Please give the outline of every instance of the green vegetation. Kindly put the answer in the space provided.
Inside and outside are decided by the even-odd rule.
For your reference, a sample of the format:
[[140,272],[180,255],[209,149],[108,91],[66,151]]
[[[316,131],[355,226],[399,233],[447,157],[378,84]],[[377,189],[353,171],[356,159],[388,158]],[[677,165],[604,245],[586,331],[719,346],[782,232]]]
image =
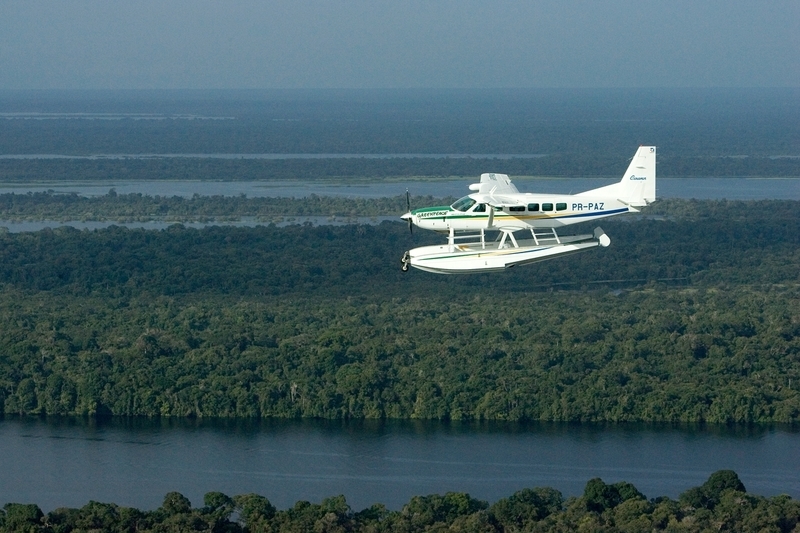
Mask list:
[[[285,217],[320,216],[350,217],[393,216],[399,217],[407,208],[405,195],[388,198],[349,198],[318,196],[313,194],[306,198],[261,197],[253,198],[242,196],[204,196],[196,195],[191,198],[151,196],[135,193],[119,195],[112,189],[106,196],[86,197],[75,194],[34,193],[22,194],[0,194],[0,220],[57,220],[61,221],[82,220],[146,221],[159,220],[177,222],[213,220],[221,221],[240,220],[243,216],[262,221],[280,220]],[[413,205],[438,205],[437,202],[452,203],[454,198],[439,199],[428,196],[416,196],[412,198]]]
[[800,422],[800,294],[798,201],[718,202],[675,201],[661,203],[658,216],[604,222],[613,244],[608,248],[493,275],[438,276],[416,271],[401,273],[399,259],[405,249],[441,238],[430,234],[410,236],[402,223],[339,227],[171,228],[158,232],[115,227],[91,232],[71,229],[0,235],[0,407],[6,413],[73,415],[118,415],[224,417],[281,417],[637,421]]
[[651,532],[756,531],[793,532],[800,522],[800,503],[785,495],[768,498],[749,494],[735,472],[728,470],[713,473],[703,485],[687,490],[676,500],[660,497],[649,500],[628,482],[607,484],[597,477],[589,481],[581,497],[564,499],[560,492],[551,488],[524,489],[491,505],[464,493],[449,493],[442,495],[414,496],[400,511],[391,511],[379,503],[358,512],[351,509],[343,496],[327,498],[317,505],[303,500],[286,510],[278,510],[262,495],[248,494],[231,497],[219,492],[206,493],[202,507],[193,507],[187,498],[177,492],[167,493],[161,507],[150,512],[92,501],[80,509],[60,508],[46,514],[36,505],[9,503],[0,512],[0,531],[11,533],[20,532],[64,533],[89,531],[120,532],[178,531],[247,532],[332,532],[407,533],[441,531],[497,533],[525,531],[539,533],[574,531],[610,532]]
[[800,417],[797,311],[800,295],[797,290],[744,291],[734,296],[715,290],[641,290],[618,296],[599,294],[503,293],[502,301],[529,300],[535,306],[497,308],[492,297],[470,297],[461,303],[439,298],[343,298],[294,297],[253,299],[154,297],[106,301],[88,297],[30,296],[7,290],[2,303],[3,336],[2,391],[4,412],[39,414],[361,418],[370,417],[456,419],[760,422],[796,422]]

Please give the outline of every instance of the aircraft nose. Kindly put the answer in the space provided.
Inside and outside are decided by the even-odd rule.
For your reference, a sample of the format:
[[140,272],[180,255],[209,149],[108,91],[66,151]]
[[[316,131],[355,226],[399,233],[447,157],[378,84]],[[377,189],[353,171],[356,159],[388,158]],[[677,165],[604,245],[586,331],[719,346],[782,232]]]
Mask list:
[[410,211],[400,217],[403,220],[411,220],[413,216]]

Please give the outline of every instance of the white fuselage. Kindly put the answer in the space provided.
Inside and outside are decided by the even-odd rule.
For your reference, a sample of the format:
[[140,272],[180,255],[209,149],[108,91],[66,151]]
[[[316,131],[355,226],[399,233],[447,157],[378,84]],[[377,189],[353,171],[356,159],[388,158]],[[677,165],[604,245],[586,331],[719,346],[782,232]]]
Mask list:
[[491,229],[507,232],[525,229],[554,228],[625,213],[638,211],[636,207],[645,206],[656,200],[656,148],[652,146],[640,146],[619,182],[576,194],[556,194],[520,193],[506,174],[483,173],[479,182],[468,186],[473,193],[458,200],[450,206],[439,206],[411,210],[401,217],[422,228],[440,232],[484,230]]
[[494,207],[476,202],[468,197],[463,198],[452,205],[412,210],[409,214],[413,223],[421,228],[442,232],[470,230],[512,230],[536,228],[556,228],[638,210],[618,200],[605,198],[594,198],[586,196],[521,193],[518,196],[522,205]]

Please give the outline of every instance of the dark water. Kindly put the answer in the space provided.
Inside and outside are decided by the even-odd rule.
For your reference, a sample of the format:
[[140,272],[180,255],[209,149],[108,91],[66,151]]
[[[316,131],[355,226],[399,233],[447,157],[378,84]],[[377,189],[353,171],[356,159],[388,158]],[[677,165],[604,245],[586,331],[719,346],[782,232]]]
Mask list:
[[735,469],[750,492],[762,495],[788,494],[800,498],[800,431],[789,428],[687,427],[629,425],[535,424],[528,425],[385,422],[268,421],[264,422],[214,422],[126,420],[93,421],[73,420],[6,419],[0,423],[0,502],[35,502],[47,511],[60,506],[79,507],[92,500],[151,509],[159,506],[166,492],[178,490],[199,506],[206,491],[220,491],[232,495],[256,491],[283,509],[300,500],[318,501],[342,493],[356,511],[379,501],[397,510],[414,495],[462,491],[492,502],[525,487],[552,486],[569,496],[581,494],[587,480],[598,476],[609,482],[630,481],[649,497],[676,495],[705,481],[710,473],[719,469]]

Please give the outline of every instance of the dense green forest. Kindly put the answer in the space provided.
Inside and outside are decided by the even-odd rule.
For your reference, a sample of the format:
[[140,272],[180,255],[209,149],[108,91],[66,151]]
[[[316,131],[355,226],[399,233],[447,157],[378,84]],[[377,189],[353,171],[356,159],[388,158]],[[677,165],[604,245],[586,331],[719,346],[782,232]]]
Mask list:
[[[407,210],[406,195],[383,198],[348,198],[311,195],[303,198],[227,196],[204,196],[196,195],[190,198],[175,196],[169,197],[144,195],[136,193],[118,195],[112,190],[104,196],[87,197],[74,194],[55,194],[47,192],[22,194],[9,193],[0,195],[0,220],[101,220],[124,221],[162,220],[171,221],[218,220],[223,221],[238,220],[245,217],[267,222],[281,220],[285,217],[320,216],[353,217],[394,216],[398,217]],[[412,196],[413,205],[439,205],[452,203],[456,198],[435,198],[428,196]]]
[[5,413],[92,415],[466,419],[756,422],[800,422],[800,275],[798,201],[672,201],[662,203],[661,215],[606,221],[603,225],[613,241],[609,248],[493,274],[451,277],[399,270],[403,250],[441,238],[427,233],[410,235],[401,222],[376,225],[186,229],[178,224],[160,232],[113,227],[95,232],[67,228],[0,235],[0,406]]
[[559,491],[545,487],[521,490],[491,505],[462,492],[413,497],[400,511],[392,511],[378,503],[360,511],[351,510],[343,495],[327,498],[317,505],[303,500],[286,510],[277,510],[267,498],[254,493],[230,497],[217,491],[205,494],[202,506],[194,507],[186,497],[177,492],[167,493],[161,507],[148,511],[92,501],[80,509],[60,508],[46,514],[35,504],[6,504],[0,512],[0,531],[11,533],[22,532],[63,533],[97,531],[111,532],[154,531],[210,531],[215,533],[262,532],[286,533],[313,532],[413,533],[430,531],[475,533],[550,532],[648,532],[652,531],[695,532],[713,531],[789,533],[795,531],[800,521],[800,503],[785,495],[768,498],[749,494],[735,472],[724,469],[712,474],[703,485],[686,490],[676,501],[666,497],[648,499],[631,484],[626,482],[607,484],[599,478],[589,479],[582,496],[565,499]]
[[[191,221],[224,222],[247,220],[266,223],[291,221],[293,217],[323,216],[344,218],[385,216],[398,217],[408,209],[405,195],[379,198],[352,198],[311,195],[303,198],[227,196],[194,196],[190,198],[178,196],[150,196],[139,193],[119,194],[112,188],[106,195],[87,197],[76,194],[58,194],[51,192],[42,192],[21,194],[11,193],[0,194],[0,221],[39,220],[72,221],[116,221],[123,222],[148,221],[187,222]],[[699,203],[693,200],[663,199],[650,206],[640,215],[628,215],[626,220],[654,217],[676,217],[688,220],[707,220],[712,222],[719,217],[734,216],[741,217],[737,210],[743,211],[756,223],[767,222],[771,217],[784,221],[796,204],[791,202],[771,201],[729,202],[725,200]],[[454,197],[412,196],[409,200],[412,206],[448,205],[455,201]]]

